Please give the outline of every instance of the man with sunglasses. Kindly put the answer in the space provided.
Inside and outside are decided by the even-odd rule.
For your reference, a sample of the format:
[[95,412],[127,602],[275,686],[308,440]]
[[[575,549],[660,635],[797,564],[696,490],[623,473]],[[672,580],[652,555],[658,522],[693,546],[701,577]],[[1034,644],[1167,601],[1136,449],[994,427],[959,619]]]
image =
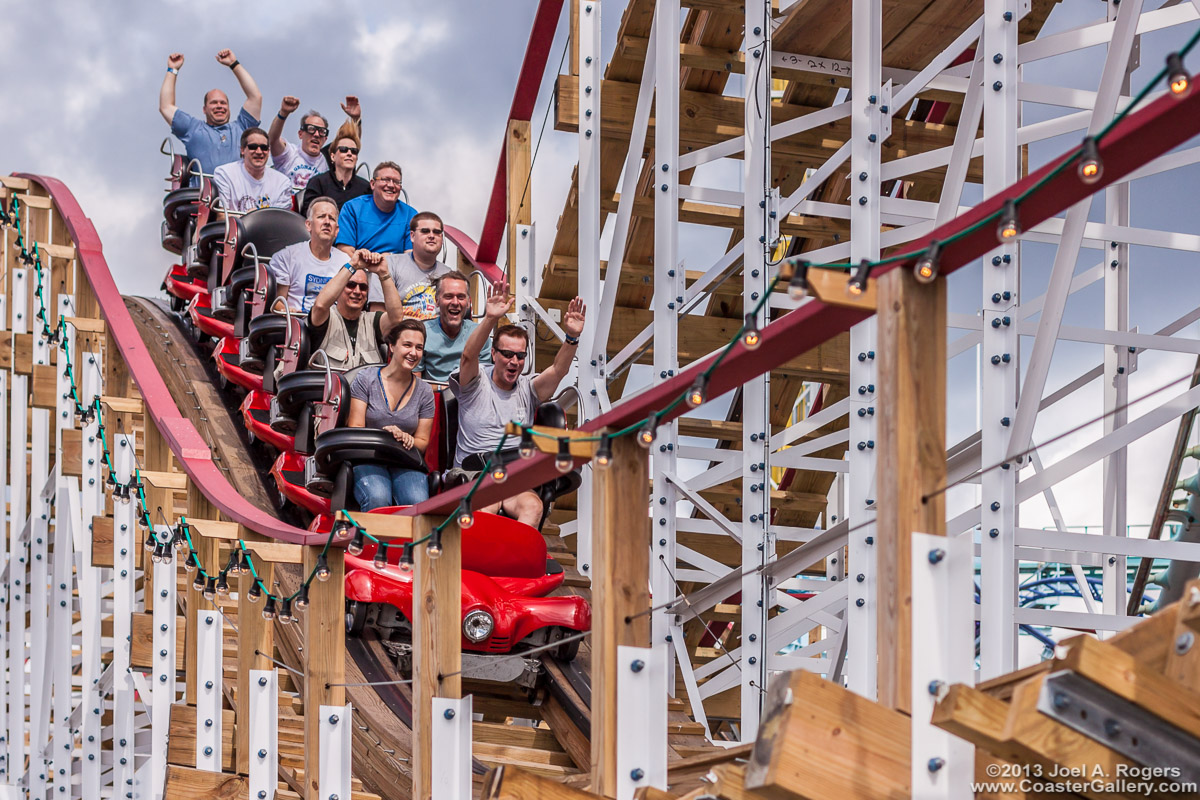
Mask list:
[[[450,272],[450,267],[438,259],[442,249],[444,233],[442,220],[436,213],[425,211],[417,214],[410,223],[410,234],[412,248],[409,252],[387,255],[388,265],[394,284],[401,296],[405,317],[422,321],[434,318],[439,314],[434,283],[437,278]],[[369,300],[371,310],[382,310],[384,300],[378,277],[372,275]]]
[[[537,407],[551,398],[569,371],[585,323],[586,307],[579,296],[570,301],[561,322],[566,337],[549,369],[531,377],[523,374],[529,350],[528,334],[520,326],[508,324],[495,328],[511,309],[514,299],[508,295],[508,281],[503,278],[491,287],[486,302],[484,321],[472,330],[464,346],[457,374],[450,377],[450,387],[458,399],[459,426],[455,464],[469,471],[482,469],[503,440],[515,450],[517,442],[503,439],[506,424],[511,421],[532,424]],[[543,509],[539,496],[530,490],[480,510],[492,512],[503,510],[506,514],[535,527],[540,523]],[[491,353],[494,366],[481,367],[480,352],[494,329]]]
[[[324,351],[325,361],[316,358],[313,366],[322,366],[327,362],[332,369],[345,370],[366,364],[382,363],[381,343],[386,335],[402,318],[399,296],[391,281],[383,255],[359,249],[350,255],[350,262],[326,283],[314,301],[307,320],[310,341],[315,342],[313,353]],[[368,274],[378,275],[383,284],[387,312],[365,311],[368,288]]]
[[300,100],[293,96],[285,96],[268,132],[273,168],[285,175],[292,181],[293,194],[304,190],[311,178],[327,169],[327,162],[321,150],[329,135],[328,121],[319,111],[311,110],[303,117],[298,132],[299,146],[294,145],[283,137],[283,126],[289,116],[299,108]]
[[241,161],[222,165],[215,170],[213,182],[219,193],[225,211],[247,212],[262,208],[271,207],[292,209],[291,181],[281,173],[267,166],[268,136],[261,128],[251,127],[241,135]]
[[[202,172],[210,176],[218,166],[236,161],[238,157],[237,143],[244,130],[260,125],[259,117],[262,109],[262,94],[245,66],[241,65],[231,50],[223,49],[216,54],[217,62],[230,68],[247,98],[236,119],[231,120],[229,98],[220,89],[211,89],[204,97],[204,120],[199,119],[176,107],[176,81],[185,60],[182,53],[173,53],[168,56],[167,69],[160,91],[160,113],[171,127],[171,131],[184,145],[189,160],[196,159]],[[198,185],[198,178],[192,176],[193,185]]]
[[358,249],[365,249],[374,253],[401,253],[411,249],[410,223],[417,213],[415,209],[400,200],[402,188],[402,173],[399,165],[391,161],[384,161],[377,164],[373,172],[370,196],[362,196],[349,201],[342,206],[339,216],[339,232],[335,246],[349,254]]
[[315,197],[329,197],[336,203],[338,209],[348,201],[361,196],[371,194],[370,182],[355,173],[361,144],[358,128],[355,122],[347,121],[339,129],[334,137],[332,146],[323,151],[329,163],[329,170],[318,173],[308,183],[301,205],[301,213],[306,214],[309,202]]

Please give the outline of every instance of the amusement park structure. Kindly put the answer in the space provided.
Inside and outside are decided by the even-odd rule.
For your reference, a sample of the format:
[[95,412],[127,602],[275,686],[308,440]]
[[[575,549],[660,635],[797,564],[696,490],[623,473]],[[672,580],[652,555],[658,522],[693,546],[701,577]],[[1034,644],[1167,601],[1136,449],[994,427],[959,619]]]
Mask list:
[[[1150,333],[1131,325],[1131,274],[1153,278],[1151,252],[1175,252],[1191,267],[1200,246],[1187,202],[1162,215],[1134,214],[1133,187],[1195,172],[1200,104],[1185,63],[1200,34],[1200,2],[1089,4],[1097,19],[1070,27],[1050,23],[1082,0],[631,0],[603,18],[619,23],[614,52],[602,52],[602,0],[540,0],[535,11],[479,239],[447,225],[462,270],[486,285],[507,277],[539,367],[548,364],[565,335],[559,319],[576,294],[590,309],[569,388],[531,425],[510,425],[524,457],[454,484],[441,453],[427,456],[432,498],[418,505],[361,514],[348,504],[343,464],[385,445],[344,428],[345,376],[304,368],[302,325],[264,302],[274,292],[264,261],[292,223],[265,210],[216,220],[210,182],[180,155],[172,158],[161,245],[174,255],[159,299],[120,296],[95,228],[64,183],[32,172],[1,177],[0,466],[9,506],[0,530],[6,589],[0,597],[0,789],[7,798],[633,798],[1171,797],[1200,795],[1200,543],[1192,423],[1200,398],[1200,301],[1183,282]],[[533,111],[555,45],[569,53],[546,101],[557,131],[578,140],[578,163],[557,225],[531,219]],[[1129,536],[1130,448],[1149,433],[1176,428],[1148,537]],[[1061,512],[1064,486],[1097,463],[1099,533]],[[550,508],[540,530],[473,510],[536,487]],[[1048,508],[1053,527],[1022,527],[1021,510]],[[1068,310],[1094,306],[1099,326],[1075,324]],[[1095,65],[1080,89],[1064,64]],[[1096,361],[1065,364],[1064,343]],[[443,438],[454,408],[438,400]],[[1138,360],[1161,367],[1143,383]],[[536,241],[553,239],[544,264]]]

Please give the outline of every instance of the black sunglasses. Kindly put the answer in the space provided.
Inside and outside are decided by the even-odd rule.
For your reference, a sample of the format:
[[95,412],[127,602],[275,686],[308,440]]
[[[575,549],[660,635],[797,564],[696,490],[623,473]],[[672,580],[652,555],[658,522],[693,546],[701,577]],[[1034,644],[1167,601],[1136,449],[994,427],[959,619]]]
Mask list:
[[435,229],[423,227],[416,230],[420,235],[427,235],[431,233],[437,235],[443,235],[443,229]]
[[264,143],[249,143],[245,145],[245,149],[252,151],[261,151],[265,152],[269,150],[269,145]]
[[328,135],[328,127],[319,126],[314,124],[305,124],[301,126],[301,131],[310,133],[317,136],[324,137]]
[[365,292],[368,291],[368,284],[364,282],[350,282],[346,284],[346,288],[349,289]]
[[355,155],[359,155],[359,148],[356,147],[340,146],[336,148],[336,152],[341,153],[349,153]]
[[512,350],[508,350],[497,348],[492,348],[498,353],[509,359],[526,360],[527,356],[527,352],[523,350],[518,351]]

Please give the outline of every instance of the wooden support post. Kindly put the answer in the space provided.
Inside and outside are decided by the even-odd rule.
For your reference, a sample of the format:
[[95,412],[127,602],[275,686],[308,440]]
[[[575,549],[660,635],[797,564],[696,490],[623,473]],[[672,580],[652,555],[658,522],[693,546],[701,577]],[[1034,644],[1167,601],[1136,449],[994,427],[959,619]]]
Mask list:
[[569,11],[569,25],[568,29],[569,41],[569,56],[568,71],[571,76],[579,76],[579,56],[580,52],[577,33],[579,29],[579,22],[580,0],[570,0]]
[[[269,670],[274,668],[271,658],[273,651],[273,624],[264,619],[261,613],[264,600],[260,598],[256,603],[249,601],[247,593],[256,578],[247,571],[239,576],[238,601],[238,633],[237,702],[235,729],[235,769],[239,774],[248,775],[250,763],[249,723],[250,703],[250,670]],[[258,577],[268,589],[273,585],[274,565],[265,559],[252,557]]]
[[[327,581],[314,580],[309,587],[309,608],[302,613],[304,630],[304,741],[305,797],[309,800],[319,800],[319,739],[320,705],[345,705],[345,687],[340,685],[345,681],[345,624],[344,549],[330,548],[325,554],[331,574]],[[305,546],[302,573],[305,578],[315,569],[322,546]]]
[[517,230],[517,225],[528,225],[531,220],[531,152],[530,139],[531,123],[527,120],[509,120],[506,139],[507,202],[507,272],[510,286],[517,286],[516,266],[519,237]]
[[909,713],[911,706],[911,535],[914,531],[945,536],[943,488],[946,480],[945,444],[946,346],[946,285],[944,277],[929,285],[920,285],[909,270],[898,268],[878,280],[879,398],[887,412],[878,416],[879,453],[877,478],[878,516],[877,553],[878,609],[878,694],[881,704]]
[[[461,693],[461,532],[456,523],[452,522],[441,533],[442,555],[436,559],[430,558],[425,544],[414,547],[413,598],[413,687],[415,727],[413,738],[413,784],[412,797],[416,800],[428,800],[432,791],[431,779],[432,701],[434,697],[459,698]],[[414,519],[413,541],[423,538],[441,521],[428,515]]]
[[[187,620],[185,624],[185,702],[194,705],[197,697],[196,690],[197,631],[193,621],[198,610],[214,608],[212,603],[204,599],[202,593],[193,588],[192,583],[195,575],[186,576],[188,580],[186,595]],[[197,559],[207,570],[219,569],[217,563],[219,540],[202,537],[194,527],[191,532],[192,542],[196,549]],[[215,508],[194,484],[188,483],[188,517],[211,519],[216,517]]]
[[616,794],[617,712],[617,648],[622,645],[645,647],[649,644],[650,619],[646,612],[650,605],[648,585],[650,528],[646,509],[648,454],[631,435],[612,440],[613,458],[609,468],[595,470],[595,493],[593,523],[593,607],[591,737],[592,789],[602,796],[612,797]]

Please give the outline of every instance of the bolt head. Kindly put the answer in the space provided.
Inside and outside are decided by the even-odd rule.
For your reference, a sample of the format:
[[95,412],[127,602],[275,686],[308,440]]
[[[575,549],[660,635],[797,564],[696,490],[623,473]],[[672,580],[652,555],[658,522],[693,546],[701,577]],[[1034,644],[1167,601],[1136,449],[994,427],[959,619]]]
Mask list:
[[645,662],[640,659],[636,659],[630,664],[630,668],[634,673],[638,673],[642,671],[645,667]]
[[443,716],[447,720],[452,720],[455,716],[455,710],[450,708],[445,709]]

